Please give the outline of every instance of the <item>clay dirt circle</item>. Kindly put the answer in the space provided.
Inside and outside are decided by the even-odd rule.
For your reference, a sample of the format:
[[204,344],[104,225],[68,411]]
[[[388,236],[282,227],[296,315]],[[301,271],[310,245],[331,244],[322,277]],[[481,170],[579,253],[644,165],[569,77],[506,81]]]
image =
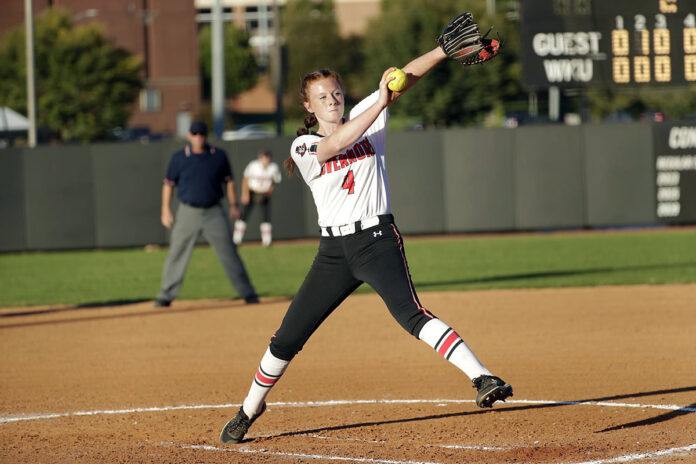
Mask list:
[[489,369],[513,385],[514,397],[488,411],[477,408],[469,379],[422,342],[405,333],[392,318],[377,295],[352,295],[317,331],[270,394],[268,411],[253,425],[244,444],[224,447],[218,443],[220,429],[236,412],[249,387],[259,361],[288,305],[287,299],[265,299],[257,306],[229,300],[177,301],[169,308],[154,308],[151,302],[113,307],[81,308],[62,306],[0,309],[0,426],[0,462],[298,463],[348,462],[398,464],[431,463],[696,463],[696,284],[554,289],[420,293],[421,303],[455,329]]

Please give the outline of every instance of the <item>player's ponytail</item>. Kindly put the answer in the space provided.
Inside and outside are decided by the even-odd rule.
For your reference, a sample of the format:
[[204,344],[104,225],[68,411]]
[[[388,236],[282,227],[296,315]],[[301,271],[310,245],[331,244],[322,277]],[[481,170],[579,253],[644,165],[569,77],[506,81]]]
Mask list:
[[290,177],[294,175],[296,164],[293,159],[291,155],[289,155],[284,161],[284,167]]
[[[297,129],[296,133],[298,137],[299,136],[306,135],[310,133],[310,129],[315,126],[318,122],[316,116],[312,113],[311,113],[305,117],[304,122],[304,126]],[[284,162],[284,166],[289,175],[289,176],[293,176],[296,165],[291,155],[286,158]]]
[[[333,70],[325,69],[321,69],[309,73],[304,76],[301,84],[300,95],[302,102],[309,102],[309,86],[314,82],[323,78],[333,78],[342,89],[342,81],[340,75]],[[306,135],[310,133],[310,129],[318,123],[316,116],[311,112],[304,120],[304,126],[298,128],[296,132],[297,136]],[[292,176],[296,166],[292,156],[288,156],[284,162],[284,166],[289,175]]]
[[308,134],[310,129],[315,126],[318,122],[316,116],[312,113],[311,113],[305,117],[304,122],[304,126],[297,129],[296,133],[298,137],[299,136]]
[[[304,126],[297,129],[296,133],[298,137],[299,136],[306,135],[310,133],[310,129],[315,126],[318,122],[316,116],[312,113],[311,113],[305,117],[304,122]],[[293,176],[296,165],[291,155],[286,158],[284,162],[284,166],[289,175],[289,176]]]

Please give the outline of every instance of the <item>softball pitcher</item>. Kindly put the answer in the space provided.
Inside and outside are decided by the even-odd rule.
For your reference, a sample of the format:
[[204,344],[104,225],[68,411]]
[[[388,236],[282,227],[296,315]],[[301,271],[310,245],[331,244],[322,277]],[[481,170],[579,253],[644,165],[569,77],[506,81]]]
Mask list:
[[[388,181],[385,164],[387,126],[389,115],[387,108],[437,64],[449,55],[439,47],[407,63],[403,68],[407,78],[406,86],[399,93],[389,90],[390,74],[395,68],[388,68],[381,77],[378,90],[363,100],[344,119],[344,93],[340,77],[335,72],[323,69],[305,75],[301,87],[303,104],[309,114],[292,145],[290,156],[284,164],[291,175],[297,169],[311,190],[317,209],[321,236],[318,252],[307,276],[293,300],[261,361],[248,393],[236,416],[223,427],[220,439],[223,444],[239,443],[255,420],[265,411],[267,394],[312,334],[340,303],[364,282],[372,286],[385,302],[392,315],[405,330],[434,349],[468,376],[478,391],[475,403],[482,408],[491,407],[496,400],[504,400],[512,395],[512,387],[486,369],[458,334],[421,304],[411,279],[404,251],[404,242],[391,213]],[[316,133],[309,130],[318,124]]]

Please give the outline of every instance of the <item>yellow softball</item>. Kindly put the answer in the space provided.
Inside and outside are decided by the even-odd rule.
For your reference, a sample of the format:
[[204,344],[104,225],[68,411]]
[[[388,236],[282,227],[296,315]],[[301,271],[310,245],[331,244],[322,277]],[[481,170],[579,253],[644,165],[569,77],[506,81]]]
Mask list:
[[396,78],[388,83],[388,88],[393,91],[397,92],[401,91],[406,87],[407,81],[407,77],[404,71],[398,68],[388,74],[386,78],[394,77]]

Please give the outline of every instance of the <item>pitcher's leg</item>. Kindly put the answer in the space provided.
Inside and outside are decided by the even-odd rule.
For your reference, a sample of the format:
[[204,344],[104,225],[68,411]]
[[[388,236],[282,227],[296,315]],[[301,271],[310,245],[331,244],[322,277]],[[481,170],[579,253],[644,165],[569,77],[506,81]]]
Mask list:
[[466,374],[472,381],[478,392],[475,403],[481,408],[490,408],[495,401],[503,401],[514,394],[512,387],[500,378],[492,375],[490,371],[484,367],[475,355],[457,333],[445,323],[437,318],[424,325],[418,337],[434,349],[442,356]]
[[482,375],[493,375],[481,363],[455,330],[439,319],[433,319],[424,325],[417,337],[423,341],[462,371],[472,380]]
[[163,302],[169,302],[176,298],[180,290],[188,263],[197,239],[200,233],[202,218],[199,210],[181,203],[177,211],[170,241],[170,250],[163,269],[161,289],[157,296],[157,300]]
[[385,224],[364,231],[353,239],[352,250],[359,250],[352,257],[351,263],[355,276],[367,283],[382,297],[392,315],[403,328],[415,337],[426,323],[436,317],[421,304],[412,281],[403,249],[403,243],[394,224]]
[[280,327],[271,339],[270,349],[272,353],[280,359],[291,360],[302,348],[311,335],[344,299],[361,285],[361,281],[354,277],[345,259],[338,239],[321,239],[319,251],[303,283],[294,298],[284,317]]
[[217,207],[206,209],[203,224],[203,233],[205,237],[214,249],[222,265],[229,280],[239,295],[243,298],[247,299],[255,296],[256,292],[250,281],[249,277],[232,238],[232,231],[228,220],[222,205],[218,205]]
[[270,348],[267,348],[262,358],[246,398],[245,399],[242,406],[246,415],[251,418],[261,413],[265,399],[271,389],[280,378],[285,371],[290,361],[281,359],[276,357],[271,353]]
[[474,383],[479,392],[476,401],[480,407],[489,407],[497,400],[503,400],[512,395],[512,387],[490,373],[456,332],[444,322],[435,317],[421,305],[411,278],[404,250],[403,240],[395,225],[381,226],[372,237],[362,238],[364,247],[361,254],[365,261],[361,266],[358,260],[356,275],[374,288],[384,300],[394,318],[410,333],[426,343],[456,367],[464,372]]
[[481,364],[474,354],[455,331],[428,311],[420,302],[408,268],[402,237],[395,225],[390,225],[385,239],[375,242],[370,252],[372,265],[366,268],[364,280],[373,287],[384,300],[395,319],[410,333],[425,342],[472,379],[482,375],[490,375],[489,371]]
[[343,300],[362,283],[354,278],[340,253],[340,249],[335,241],[322,240],[319,252],[306,278],[291,304],[279,328],[273,336],[269,347],[263,357],[243,405],[244,412],[250,417],[262,410],[265,399],[286,368],[288,364],[301,349],[312,334]]

